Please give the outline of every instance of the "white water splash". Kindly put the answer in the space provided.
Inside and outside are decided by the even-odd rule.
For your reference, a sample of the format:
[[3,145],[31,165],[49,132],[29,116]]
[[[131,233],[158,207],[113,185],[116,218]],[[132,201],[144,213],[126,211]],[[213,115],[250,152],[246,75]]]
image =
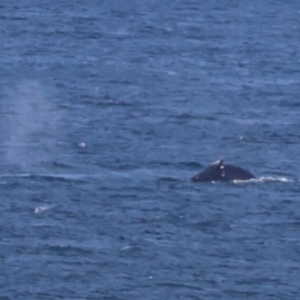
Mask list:
[[256,183],[273,182],[282,182],[286,183],[289,182],[294,182],[294,180],[290,178],[284,177],[261,177],[257,178],[253,178],[248,180],[234,180],[233,182],[237,184],[243,183],[247,183],[251,182]]
[[261,182],[294,182],[294,180],[290,178],[284,177],[263,177],[256,179]]
[[39,214],[49,209],[49,207],[45,206],[39,206],[41,207],[36,207],[34,210],[34,212],[35,214]]

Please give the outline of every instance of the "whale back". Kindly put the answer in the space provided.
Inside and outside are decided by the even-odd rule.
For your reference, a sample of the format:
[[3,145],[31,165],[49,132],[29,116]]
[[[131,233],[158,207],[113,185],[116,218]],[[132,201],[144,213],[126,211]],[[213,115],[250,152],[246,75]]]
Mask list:
[[253,174],[252,174],[248,171],[236,166],[224,164],[223,160],[220,160],[212,164],[207,168],[190,179],[195,182],[201,182],[222,181],[245,180],[248,180],[252,178],[255,178]]

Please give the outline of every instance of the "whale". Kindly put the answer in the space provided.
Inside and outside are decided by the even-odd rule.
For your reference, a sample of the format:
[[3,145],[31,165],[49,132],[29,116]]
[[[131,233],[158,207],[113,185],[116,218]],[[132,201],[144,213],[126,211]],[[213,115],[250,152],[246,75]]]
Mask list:
[[191,178],[192,183],[193,182],[211,182],[215,181],[224,182],[228,182],[236,180],[247,180],[255,178],[253,174],[248,171],[236,166],[226,164],[225,165],[223,160],[218,160],[205,169],[201,172]]

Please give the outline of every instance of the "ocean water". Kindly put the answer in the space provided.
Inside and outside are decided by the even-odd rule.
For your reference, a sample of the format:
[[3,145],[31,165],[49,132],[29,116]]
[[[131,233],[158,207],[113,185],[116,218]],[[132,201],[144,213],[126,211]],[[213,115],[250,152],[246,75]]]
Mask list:
[[[27,299],[220,299],[298,299],[300,295],[300,163],[300,54],[299,49],[300,1],[260,1],[248,2],[179,0],[175,1],[71,1],[13,0],[0,3],[0,127],[0,300]],[[191,183],[188,179],[217,159],[245,168],[258,178],[247,182],[221,183]]]

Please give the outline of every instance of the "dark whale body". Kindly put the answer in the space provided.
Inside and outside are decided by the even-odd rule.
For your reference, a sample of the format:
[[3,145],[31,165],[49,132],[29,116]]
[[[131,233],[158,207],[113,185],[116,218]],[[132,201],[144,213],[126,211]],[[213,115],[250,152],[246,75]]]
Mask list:
[[225,182],[237,180],[248,180],[256,177],[248,171],[245,170],[239,167],[234,166],[225,164],[224,165],[223,160],[221,160],[214,163],[204,170],[193,177],[192,176],[191,181],[196,182],[207,182],[218,181]]

